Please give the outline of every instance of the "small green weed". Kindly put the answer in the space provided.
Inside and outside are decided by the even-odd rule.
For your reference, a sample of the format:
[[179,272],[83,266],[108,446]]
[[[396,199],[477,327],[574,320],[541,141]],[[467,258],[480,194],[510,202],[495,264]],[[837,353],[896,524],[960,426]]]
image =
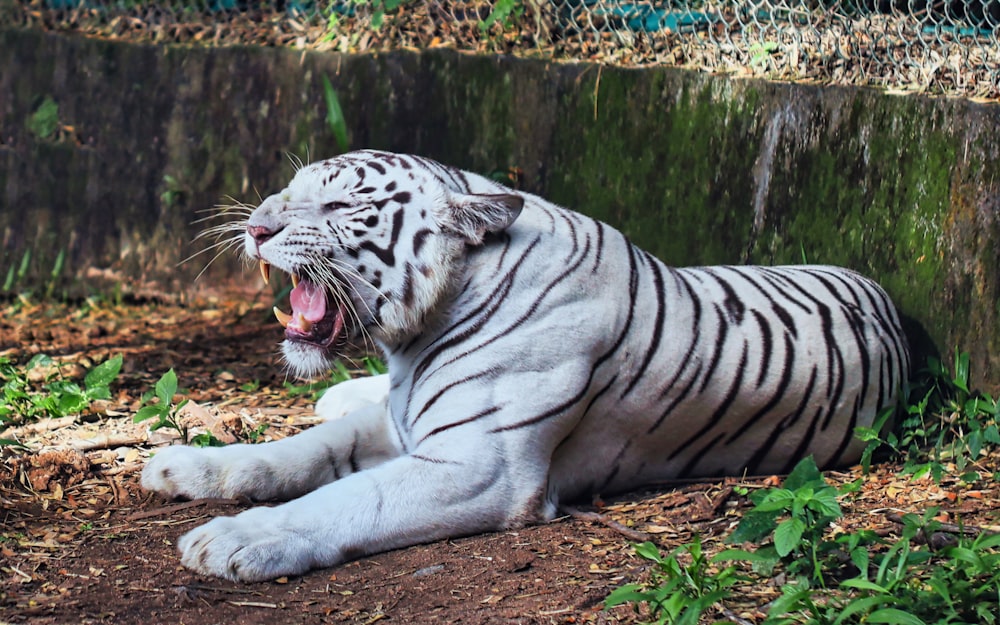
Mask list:
[[326,75],[322,76],[324,92],[324,96],[327,107],[327,115],[326,120],[341,152],[347,152],[349,149],[349,143],[346,122],[338,96],[329,79]]
[[246,440],[251,443],[255,443],[259,442],[261,438],[266,431],[269,427],[270,423],[261,423],[255,428],[245,433]]
[[749,63],[751,67],[756,67],[766,65],[769,57],[775,53],[780,47],[777,42],[769,41],[756,43],[750,46],[749,51],[751,58]]
[[221,447],[226,445],[210,432],[204,432],[191,437],[189,438],[188,444],[195,447]]
[[11,264],[8,268],[3,285],[1,290],[5,293],[9,293],[13,291],[16,284],[23,280],[27,272],[30,265],[31,255],[31,248],[26,248],[22,256],[18,265]]
[[[729,588],[741,579],[733,565],[713,572],[713,563],[703,554],[701,540],[697,535],[693,542],[679,547],[664,557],[653,543],[645,542],[634,546],[636,554],[656,564],[650,582],[645,584],[628,584],[613,591],[605,600],[605,609],[630,602],[638,613],[640,604],[645,604],[656,624],[696,625],[702,615],[714,605],[731,594]],[[690,560],[688,565],[683,564],[681,560]]]
[[160,194],[160,200],[164,209],[169,209],[179,204],[183,199],[185,195],[185,187],[179,182],[177,178],[166,173],[163,177],[163,190]]
[[190,400],[184,399],[175,405],[173,398],[178,392],[178,381],[175,371],[171,368],[161,376],[154,386],[153,390],[143,394],[141,401],[142,405],[133,418],[133,422],[138,423],[152,419],[157,420],[149,426],[153,431],[166,427],[174,430],[180,435],[183,442],[195,447],[220,447],[226,445],[210,432],[203,432],[191,437],[188,427],[182,424],[179,419],[179,412]]
[[188,429],[178,421],[178,413],[188,402],[187,398],[175,405],[173,402],[173,398],[177,392],[178,383],[176,374],[172,368],[165,372],[156,383],[153,390],[144,394],[141,399],[142,405],[133,418],[133,422],[138,423],[151,419],[157,419],[150,427],[153,431],[166,427],[173,429],[181,434],[183,441],[188,442]]
[[[120,354],[86,372],[82,386],[74,380],[63,378],[62,367],[47,355],[41,354],[35,356],[22,368],[8,358],[0,358],[0,429],[23,424],[42,418],[68,416],[83,413],[94,401],[111,399],[110,385],[117,379],[123,360]],[[0,443],[10,445],[13,441],[6,440]],[[31,375],[37,369],[41,376]],[[40,382],[31,379],[40,377]]]
[[54,139],[60,127],[59,112],[59,106],[51,96],[46,96],[42,101],[37,108],[28,118],[26,124],[28,131],[38,139],[43,140]]
[[[47,276],[43,273],[46,268],[37,266],[45,260],[35,257],[31,248],[26,248],[22,254],[19,262],[9,265],[6,270],[0,292],[8,294],[16,293],[23,298],[28,298],[34,293],[40,293],[47,299],[52,299],[55,294],[57,288],[63,280],[62,274],[65,266],[66,256],[66,248],[60,249],[52,261],[52,265],[48,270]],[[37,267],[32,271],[33,263]]]
[[261,384],[259,380],[252,380],[254,381],[247,382],[240,385],[239,388],[241,391],[249,393],[255,392],[260,389]]

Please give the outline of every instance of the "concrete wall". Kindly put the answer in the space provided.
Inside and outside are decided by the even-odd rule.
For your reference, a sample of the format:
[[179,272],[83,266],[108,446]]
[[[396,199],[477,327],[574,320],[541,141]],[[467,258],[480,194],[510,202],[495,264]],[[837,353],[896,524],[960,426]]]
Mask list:
[[[45,278],[60,250],[67,254],[69,271],[81,277],[88,267],[110,268],[124,275],[156,280],[166,289],[186,289],[205,262],[175,263],[205,245],[191,245],[200,211],[233,198],[251,203],[283,186],[293,172],[286,153],[316,160],[338,152],[327,122],[321,77],[327,76],[337,88],[353,146],[415,152],[483,173],[516,165],[524,171],[523,187],[620,227],[638,243],[672,264],[821,262],[849,265],[880,280],[930,341],[947,356],[956,346],[972,353],[975,376],[995,391],[1000,383],[1000,106],[960,100],[888,95],[871,90],[767,83],[661,68],[639,70],[466,55],[445,50],[352,56],[257,48],[154,47],[32,32],[0,30],[0,279],[33,248],[29,274]],[[62,130],[44,139],[30,119],[47,97],[57,103]],[[247,279],[234,257],[225,257],[208,272],[212,282]]]

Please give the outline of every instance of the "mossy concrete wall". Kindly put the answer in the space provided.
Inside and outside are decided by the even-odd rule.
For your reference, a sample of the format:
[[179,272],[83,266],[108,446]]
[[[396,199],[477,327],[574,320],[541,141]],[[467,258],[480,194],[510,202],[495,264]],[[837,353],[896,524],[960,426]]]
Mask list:
[[[946,356],[957,346],[972,353],[977,378],[995,391],[1000,379],[1000,107],[960,100],[888,95],[870,90],[767,83],[662,68],[637,70],[466,55],[444,50],[356,56],[254,48],[154,47],[14,30],[0,32],[0,232],[3,238],[0,279],[33,248],[31,271],[45,275],[60,249],[68,254],[70,270],[82,276],[89,266],[160,282],[166,290],[187,288],[204,261],[175,265],[204,244],[191,244],[199,211],[233,198],[251,203],[281,187],[293,173],[286,154],[315,158],[336,154],[337,146],[327,124],[321,77],[327,76],[338,90],[354,148],[371,147],[418,153],[480,172],[520,167],[525,188],[613,224],[670,264],[836,262],[878,278],[917,326]],[[59,131],[44,137],[30,120],[47,97],[58,104]],[[234,256],[209,269],[210,282],[245,279]]]

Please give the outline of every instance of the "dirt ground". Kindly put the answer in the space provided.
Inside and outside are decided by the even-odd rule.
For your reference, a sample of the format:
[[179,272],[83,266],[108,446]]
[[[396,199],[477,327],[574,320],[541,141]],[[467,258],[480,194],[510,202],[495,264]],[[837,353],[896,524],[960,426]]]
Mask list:
[[[121,623],[206,625],[218,623],[376,623],[617,623],[643,620],[626,605],[603,611],[602,601],[613,588],[643,578],[649,567],[631,551],[630,541],[648,537],[668,550],[701,534],[709,551],[720,549],[748,502],[736,492],[776,484],[775,478],[661,485],[655,490],[615,500],[583,502],[580,510],[546,525],[434,543],[377,555],[337,567],[268,583],[240,584],[195,575],[179,566],[175,543],[183,532],[215,516],[235,514],[248,506],[238,501],[171,502],[142,491],[137,481],[142,465],[156,447],[177,442],[168,432],[131,423],[142,397],[171,366],[178,374],[182,396],[191,399],[182,416],[192,433],[208,430],[222,441],[246,440],[268,423],[259,440],[278,439],[311,425],[310,398],[288,389],[275,350],[281,330],[268,314],[273,298],[269,292],[238,298],[216,298],[194,304],[159,303],[40,306],[23,300],[0,304],[0,356],[22,363],[42,352],[63,363],[62,374],[73,378],[114,354],[124,354],[124,366],[109,401],[96,403],[90,415],[38,421],[0,433],[0,439],[14,436],[29,446],[27,451],[4,447],[0,467],[0,623]],[[890,518],[893,512],[920,512],[940,505],[944,519],[995,530],[1000,523],[1000,489],[971,491],[947,479],[941,485],[899,477],[894,466],[881,466],[864,480],[859,493],[841,503],[848,514],[843,527],[867,527],[891,536],[898,528]],[[746,624],[761,620],[761,607],[778,594],[779,581],[740,589],[740,598],[714,616]],[[827,474],[836,483],[859,479],[860,471]],[[992,455],[983,470],[995,471],[1000,462]]]

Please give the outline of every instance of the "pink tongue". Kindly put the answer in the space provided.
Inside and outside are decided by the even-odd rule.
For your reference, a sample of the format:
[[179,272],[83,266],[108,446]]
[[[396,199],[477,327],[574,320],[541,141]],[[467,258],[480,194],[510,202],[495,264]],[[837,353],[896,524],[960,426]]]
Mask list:
[[326,313],[326,295],[321,287],[304,279],[291,291],[290,300],[294,316],[297,312],[310,322],[317,322],[323,319]]

